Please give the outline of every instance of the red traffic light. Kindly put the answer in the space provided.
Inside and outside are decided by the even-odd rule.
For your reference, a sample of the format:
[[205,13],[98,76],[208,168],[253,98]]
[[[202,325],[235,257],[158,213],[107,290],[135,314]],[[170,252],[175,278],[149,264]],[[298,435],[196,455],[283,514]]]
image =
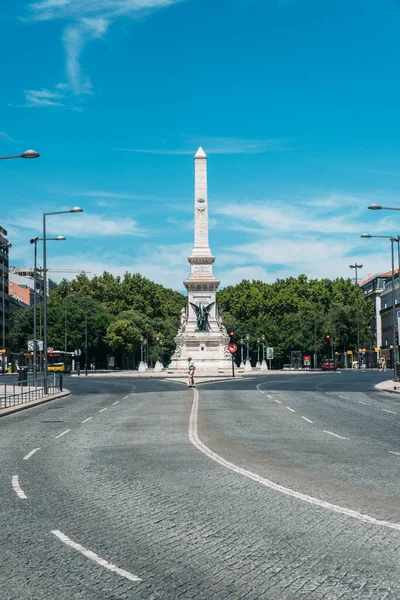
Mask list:
[[234,331],[230,331],[229,334],[230,337],[233,337],[234,335]]
[[330,339],[330,335],[326,335],[326,339]]

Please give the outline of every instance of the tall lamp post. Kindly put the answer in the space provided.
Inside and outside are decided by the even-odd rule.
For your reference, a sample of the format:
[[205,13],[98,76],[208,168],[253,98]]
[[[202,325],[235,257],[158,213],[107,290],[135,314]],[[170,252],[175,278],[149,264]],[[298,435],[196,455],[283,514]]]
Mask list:
[[[40,155],[39,153],[33,150],[27,150],[21,154],[17,155],[12,155],[0,156],[0,160],[4,160],[21,158],[26,159],[38,158]],[[2,328],[3,326],[2,338],[3,350],[5,350],[5,297],[4,274],[4,262],[3,265],[3,273],[2,282],[3,280],[2,289],[3,294],[2,303],[3,312],[2,315]],[[3,355],[2,362],[2,369],[3,375],[5,370],[5,355]],[[1,247],[11,247],[11,244],[2,244]]]
[[6,357],[5,350],[5,261],[6,263],[5,256],[5,250],[13,246],[9,241],[0,245],[0,247],[2,250],[2,310],[2,348],[3,352],[2,357],[2,373],[4,376],[5,370],[5,361]]
[[[360,236],[368,239],[372,238],[376,238],[389,239],[391,243],[391,251],[392,273],[392,317],[393,339],[393,359],[394,381],[398,381],[397,349],[396,330],[397,325],[396,310],[395,288],[394,265],[394,243],[397,242],[399,246],[398,248],[399,268],[399,276],[400,274],[400,237],[388,236],[372,235],[365,233]],[[379,206],[377,205],[371,205],[369,208],[372,206]],[[390,210],[396,210],[395,208]]]
[[160,334],[156,334],[156,342],[157,346],[156,347],[157,355],[157,359],[154,367],[154,371],[159,372],[163,371],[163,365],[160,359],[161,355],[161,347],[163,342],[162,341]]
[[265,356],[265,334],[263,334],[261,335],[262,345],[262,355],[261,370],[265,371],[268,370],[267,361],[266,363]]
[[246,354],[245,371],[249,372],[252,371],[251,363],[250,359],[249,350],[249,345],[250,335],[248,334],[247,333],[245,337],[246,341]]
[[[34,328],[33,334],[34,342],[34,349],[33,368],[33,372],[34,380],[36,383],[37,375],[37,241],[43,241],[43,238],[35,237],[30,240],[30,244],[34,244],[34,324],[33,322]],[[64,241],[66,238],[63,236],[59,236],[52,238],[47,238],[47,241],[51,240],[54,241]]]
[[240,338],[239,343],[241,347],[241,359],[240,368],[244,368],[243,352],[244,344],[244,339],[242,338]]
[[330,326],[331,332],[330,330],[331,348],[331,359],[334,360],[334,346],[333,325],[333,283],[332,281],[328,281],[325,286],[329,289],[330,293]]
[[260,369],[261,365],[260,360],[260,346],[261,338],[259,337],[257,337],[257,360],[256,369]]
[[358,269],[362,269],[363,265],[359,265],[356,263],[353,265],[349,265],[350,268],[355,270],[356,297],[356,310],[357,332],[357,357],[358,369],[360,369],[360,334],[359,311],[359,302],[358,273]]
[[47,375],[48,373],[47,368],[48,364],[47,345],[47,277],[46,244],[46,217],[59,214],[78,213],[83,212],[83,209],[74,206],[72,209],[63,211],[58,211],[43,213],[43,285],[43,355],[44,386],[46,394],[48,389],[47,380]]

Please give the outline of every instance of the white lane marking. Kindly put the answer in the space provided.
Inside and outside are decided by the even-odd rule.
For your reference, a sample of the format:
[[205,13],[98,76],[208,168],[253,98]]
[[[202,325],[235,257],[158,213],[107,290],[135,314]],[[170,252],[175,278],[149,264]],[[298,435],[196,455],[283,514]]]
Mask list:
[[272,481],[262,477],[257,474],[242,468],[226,460],[214,452],[199,439],[197,423],[198,419],[198,407],[199,397],[198,390],[194,389],[194,398],[190,415],[188,436],[191,443],[200,451],[211,459],[228,469],[244,476],[266,487],[275,491],[308,503],[315,506],[356,519],[363,522],[380,526],[396,530],[400,532],[400,523],[382,520],[376,518],[359,512],[354,510],[330,503],[283,486]]
[[328,434],[341,439],[347,440],[350,438],[344,437],[342,436],[333,432],[326,430],[324,430],[322,431]]
[[115,401],[117,402],[112,403],[112,405],[116,405],[120,402],[119,401]]
[[85,423],[92,419],[94,417],[89,417],[87,418],[80,423]]
[[267,397],[271,399],[272,399],[272,396],[268,394],[266,394]]
[[27,460],[35,453],[39,450],[40,450],[40,448],[36,448],[34,449],[27,454],[27,455],[23,457],[23,460]]
[[275,398],[275,402],[279,403],[277,404],[282,404],[282,402],[280,400],[276,399]]
[[66,430],[60,434],[56,436],[55,435],[55,439],[57,439],[63,436],[72,430],[68,429]]
[[128,395],[123,398],[124,399],[126,399],[130,396]]
[[358,401],[358,403],[368,406],[370,406],[370,404],[362,401]]
[[346,399],[346,400],[350,400],[350,398],[343,396],[339,395],[339,398]]
[[301,417],[301,418],[309,423],[311,423],[312,425],[313,421],[304,416]]
[[14,490],[17,494],[19,498],[23,499],[27,499],[27,497],[26,495],[21,488],[19,484],[19,482],[18,475],[14,475],[13,477],[12,475],[12,486]]
[[380,409],[383,411],[389,413],[397,415],[396,414],[398,413],[387,409]]
[[290,411],[294,413],[295,413],[295,410],[287,406],[286,408]]
[[388,451],[389,453],[400,456],[400,452]]
[[116,566],[101,558],[96,554],[92,551],[86,549],[82,546],[69,538],[59,530],[52,530],[51,533],[53,534],[65,544],[84,555],[87,558],[93,561],[99,565],[104,567],[109,570],[116,573],[121,576],[131,581],[141,581],[141,579],[133,574]]
[[99,413],[101,413],[107,410],[109,408],[107,407],[104,408],[100,410],[99,409]]

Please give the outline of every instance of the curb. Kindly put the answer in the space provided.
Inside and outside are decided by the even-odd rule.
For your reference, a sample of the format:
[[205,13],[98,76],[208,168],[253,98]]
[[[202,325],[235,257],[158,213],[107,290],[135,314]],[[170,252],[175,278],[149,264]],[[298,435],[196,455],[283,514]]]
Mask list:
[[65,390],[57,394],[39,399],[31,402],[27,402],[10,407],[4,409],[0,409],[0,418],[13,414],[22,410],[28,409],[51,401],[57,399],[69,396],[71,392],[69,390]]

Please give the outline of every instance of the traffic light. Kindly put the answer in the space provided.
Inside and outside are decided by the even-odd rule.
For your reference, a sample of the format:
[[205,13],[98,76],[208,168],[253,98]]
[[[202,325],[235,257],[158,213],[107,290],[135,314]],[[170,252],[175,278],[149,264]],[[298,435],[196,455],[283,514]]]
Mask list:
[[229,334],[229,335],[231,338],[234,337],[234,331],[230,331]]
[[326,336],[327,341],[328,340],[330,339],[330,335],[328,333]]

